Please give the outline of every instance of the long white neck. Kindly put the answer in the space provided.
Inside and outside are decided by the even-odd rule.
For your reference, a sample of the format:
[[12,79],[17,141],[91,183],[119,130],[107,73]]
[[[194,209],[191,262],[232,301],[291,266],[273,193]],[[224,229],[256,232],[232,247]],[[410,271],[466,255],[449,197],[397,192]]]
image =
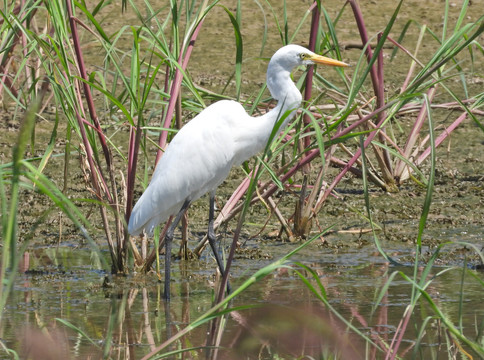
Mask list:
[[[286,127],[289,122],[295,115],[297,110],[301,104],[302,98],[301,94],[292,80],[290,76],[290,72],[280,66],[278,62],[273,62],[271,61],[268,68],[267,75],[267,85],[272,97],[278,101],[278,103],[276,107],[268,113],[265,116],[271,119],[274,125],[281,117],[287,116],[284,120],[280,128],[281,130]],[[290,114],[286,114],[287,111],[291,111]]]
[[255,119],[259,124],[259,129],[265,147],[271,133],[278,122],[283,119],[281,124],[279,126],[279,131],[282,131],[294,117],[298,108],[300,107],[302,101],[302,97],[300,92],[290,77],[290,72],[280,67],[278,63],[270,62],[267,73],[267,86],[273,98],[278,101],[277,106],[264,115]]
[[291,79],[289,71],[280,66],[279,62],[271,60],[268,67],[267,76],[267,85],[272,97],[278,101],[277,106],[264,115],[257,117],[248,118],[244,126],[247,131],[242,130],[237,134],[239,149],[235,161],[236,165],[240,163],[260,152],[264,149],[276,124],[282,119],[282,123],[278,126],[279,132],[283,130],[294,117],[301,103],[302,99],[301,93]]

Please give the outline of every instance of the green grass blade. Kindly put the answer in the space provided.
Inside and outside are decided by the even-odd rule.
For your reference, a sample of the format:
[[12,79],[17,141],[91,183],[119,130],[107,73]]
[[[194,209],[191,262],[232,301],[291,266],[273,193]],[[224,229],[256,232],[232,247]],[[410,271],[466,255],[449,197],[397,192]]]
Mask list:
[[93,345],[97,348],[99,348],[99,345],[92,339],[82,330],[74,325],[68,321],[64,319],[58,318],[54,319],[70,329],[77,333],[87,340]]
[[234,31],[236,43],[236,62],[235,69],[236,91],[236,98],[238,102],[240,98],[242,79],[242,70],[243,48],[243,41],[241,32],[240,27],[240,0],[239,1],[239,5],[237,8],[237,12],[235,17],[232,13],[227,7],[223,6],[222,7],[228,15],[232,24]]
[[376,247],[379,252],[386,260],[395,265],[399,265],[399,263],[387,254],[383,248],[377,235],[375,225],[373,222],[371,212],[368,188],[367,168],[365,151],[364,140],[363,136],[360,136],[360,144],[362,164],[362,172],[363,172],[362,176],[363,186],[365,201],[365,205],[367,212],[368,219],[371,227],[374,241]]
[[10,182],[10,202],[8,207],[7,203],[3,175],[1,180],[2,200],[2,265],[0,268],[0,310],[0,325],[2,322],[3,312],[13,286],[14,279],[17,273],[14,269],[11,274],[7,281],[7,272],[16,268],[18,260],[17,238],[18,224],[17,219],[19,203],[19,198],[20,178],[22,174],[22,165],[24,154],[29,143],[30,135],[34,127],[35,121],[40,104],[41,98],[37,97],[31,104],[28,109],[20,126],[17,141],[14,146],[12,156],[12,176]]
[[57,130],[59,122],[59,115],[57,110],[56,108],[56,113],[54,127],[52,130],[50,139],[45,150],[39,165],[38,168],[39,172],[43,172],[46,166],[48,161],[51,157],[56,143],[57,135]]
[[431,150],[430,161],[430,169],[429,178],[427,182],[427,190],[421,215],[419,223],[417,238],[417,250],[419,254],[421,252],[422,244],[422,237],[430,209],[431,204],[435,178],[436,159],[435,156],[435,142],[433,126],[432,115],[432,111],[428,97],[424,93],[424,98],[425,104],[427,108],[427,117],[429,125],[430,145]]

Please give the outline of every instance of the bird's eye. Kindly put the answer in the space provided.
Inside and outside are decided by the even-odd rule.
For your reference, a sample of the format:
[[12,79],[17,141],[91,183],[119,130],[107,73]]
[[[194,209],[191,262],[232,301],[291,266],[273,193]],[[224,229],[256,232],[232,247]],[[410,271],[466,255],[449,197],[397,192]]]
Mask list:
[[302,60],[306,60],[308,58],[308,54],[304,53],[300,53],[299,55],[301,59]]

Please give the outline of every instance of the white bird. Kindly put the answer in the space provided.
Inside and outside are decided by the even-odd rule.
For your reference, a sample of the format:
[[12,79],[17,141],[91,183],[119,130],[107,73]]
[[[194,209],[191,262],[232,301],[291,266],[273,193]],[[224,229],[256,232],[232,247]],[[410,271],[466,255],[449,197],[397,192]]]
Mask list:
[[323,64],[342,67],[349,66],[342,62],[318,55],[298,45],[287,45],[278,50],[272,57],[269,63],[267,73],[267,85],[272,97],[278,101],[277,106],[266,114],[259,117],[252,117],[247,114],[242,105],[234,101],[222,100],[209,106],[180,129],[169,145],[157,165],[149,185],[136,204],[129,219],[128,230],[131,235],[138,235],[145,231],[148,235],[152,235],[154,228],[171,216],[177,214],[175,219],[167,231],[165,238],[165,274],[164,297],[168,300],[170,296],[170,271],[171,245],[175,228],[190,204],[208,192],[210,200],[208,239],[221,272],[224,273],[224,268],[215,246],[215,235],[213,227],[215,190],[227,177],[231,168],[238,165],[263,150],[267,143],[274,126],[283,114],[289,113],[280,127],[281,131],[294,116],[302,100],[302,95],[289,76],[295,67],[302,65]]

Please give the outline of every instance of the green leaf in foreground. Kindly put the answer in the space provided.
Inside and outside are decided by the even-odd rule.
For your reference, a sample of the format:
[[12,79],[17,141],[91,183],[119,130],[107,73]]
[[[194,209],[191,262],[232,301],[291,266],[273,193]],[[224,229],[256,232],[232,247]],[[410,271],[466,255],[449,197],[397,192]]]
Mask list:
[[55,320],[61,323],[67,327],[74,331],[85,338],[92,344],[96,347],[99,348],[99,345],[92,339],[82,330],[77,327],[68,321],[63,319],[57,318]]

